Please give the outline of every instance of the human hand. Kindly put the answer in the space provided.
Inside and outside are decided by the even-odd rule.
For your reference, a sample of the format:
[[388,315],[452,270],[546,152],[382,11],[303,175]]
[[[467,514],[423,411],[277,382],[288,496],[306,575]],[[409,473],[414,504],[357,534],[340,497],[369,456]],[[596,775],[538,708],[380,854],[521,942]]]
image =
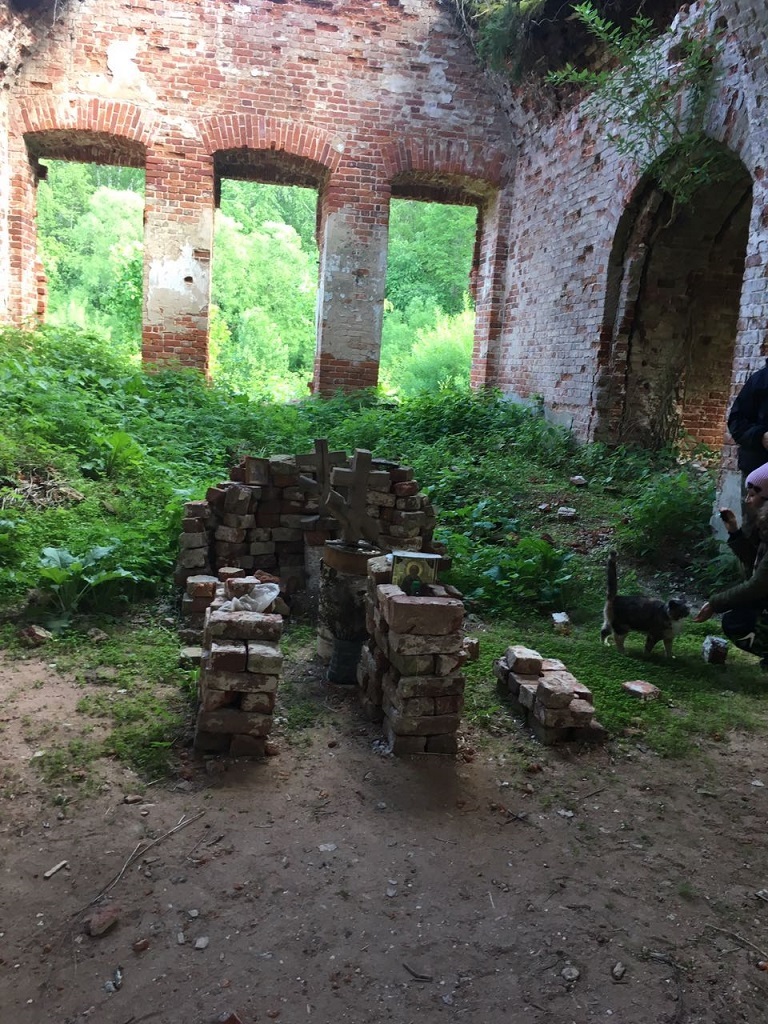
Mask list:
[[735,515],[732,510],[725,508],[721,508],[719,513],[721,518],[728,533],[735,533],[739,528],[738,523]]
[[711,618],[713,614],[713,610],[709,602],[706,602],[693,619],[694,622],[704,622]]

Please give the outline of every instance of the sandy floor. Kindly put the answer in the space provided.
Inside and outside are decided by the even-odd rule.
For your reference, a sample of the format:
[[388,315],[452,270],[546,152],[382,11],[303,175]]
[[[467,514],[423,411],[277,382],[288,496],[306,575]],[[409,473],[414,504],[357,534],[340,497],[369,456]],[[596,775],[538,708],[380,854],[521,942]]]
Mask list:
[[[144,789],[118,766],[104,766],[102,790],[61,809],[36,779],[32,758],[39,745],[79,725],[74,705],[81,691],[35,656],[23,662],[0,662],[2,737],[0,815],[0,1020],[18,1024],[78,1022],[200,1024],[221,1020],[301,1022],[523,1022],[557,1024],[613,1019],[623,1024],[761,1021],[768,1019],[768,976],[755,965],[768,957],[768,903],[755,894],[768,888],[768,764],[765,739],[732,736],[688,762],[664,762],[640,748],[582,751],[542,749],[522,733],[499,740],[467,732],[468,754],[461,760],[381,757],[371,746],[378,733],[358,716],[354,703],[330,693],[334,724],[301,734],[306,743],[277,738],[281,753],[260,763],[190,762],[175,780]],[[109,887],[99,906],[118,907],[118,923],[99,938],[85,933],[83,923],[100,892]],[[108,988],[119,966],[123,984],[113,993]],[[46,880],[43,873],[65,859],[68,865]]]

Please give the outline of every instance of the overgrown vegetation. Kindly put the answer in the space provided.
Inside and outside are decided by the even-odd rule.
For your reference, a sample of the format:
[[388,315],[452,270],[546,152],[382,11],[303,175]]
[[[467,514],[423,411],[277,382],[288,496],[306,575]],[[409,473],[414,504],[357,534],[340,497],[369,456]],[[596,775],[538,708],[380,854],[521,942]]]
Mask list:
[[[55,656],[117,664],[121,683],[83,704],[83,713],[110,718],[110,739],[45,756],[75,766],[108,752],[150,773],[159,771],[182,727],[190,686],[188,676],[178,673],[174,633],[147,625],[140,652],[135,627],[119,642],[88,646],[82,612],[99,611],[99,625],[115,636],[142,597],[169,593],[183,501],[200,498],[242,456],[311,451],[315,437],[327,436],[333,448],[369,447],[376,455],[408,463],[438,509],[440,538],[454,559],[447,578],[465,592],[469,611],[493,626],[483,641],[484,659],[500,656],[508,643],[521,641],[561,658],[593,688],[604,724],[620,732],[634,716],[644,718],[647,742],[675,752],[699,729],[724,732],[731,724],[750,724],[749,698],[728,700],[728,714],[718,715],[716,694],[725,689],[751,694],[756,669],[738,654],[725,670],[703,665],[697,650],[708,626],[689,627],[673,667],[651,657],[632,667],[631,674],[665,681],[663,689],[691,710],[670,725],[659,709],[640,708],[619,694],[616,713],[610,710],[626,662],[600,646],[597,638],[608,548],[619,547],[622,590],[687,591],[735,580],[734,560],[721,557],[708,529],[715,481],[701,463],[679,462],[674,452],[578,445],[567,431],[548,424],[536,410],[505,401],[501,395],[442,387],[399,402],[374,391],[290,404],[250,400],[189,372],[145,372],[125,352],[92,334],[52,327],[30,333],[10,330],[0,332],[0,398],[5,414],[0,456],[0,603],[10,607],[32,594],[29,615],[37,622],[59,620]],[[486,659],[481,670],[471,669],[468,708],[476,722],[506,720]],[[315,722],[317,711],[300,687],[285,691],[282,714],[290,730]],[[548,613],[567,610],[575,626],[572,637],[554,637]],[[559,518],[559,506],[576,508],[576,520]],[[585,488],[571,481],[579,473],[589,481]],[[294,642],[306,645],[307,633],[299,631]],[[163,651],[158,664],[146,652]]]
[[[517,81],[525,65],[542,93],[572,94],[588,96],[584,108],[617,150],[682,206],[689,205],[702,187],[718,179],[721,169],[720,148],[703,134],[704,114],[716,83],[715,56],[719,32],[710,28],[711,9],[706,5],[686,20],[665,46],[661,37],[665,21],[650,17],[641,2],[612,5],[596,0],[547,7],[546,0],[453,0],[458,16],[480,56],[490,67]],[[559,21],[559,45],[547,47],[546,31]],[[534,40],[537,31],[545,33],[535,49]],[[563,66],[564,52],[574,54]]]
[[573,64],[547,75],[547,81],[555,85],[572,85],[591,93],[586,106],[620,154],[629,158],[641,172],[645,172],[680,205],[689,205],[701,187],[716,179],[719,160],[719,148],[702,133],[703,117],[715,84],[714,55],[716,40],[708,31],[709,11],[705,8],[682,29],[671,51],[653,42],[658,33],[652,19],[638,13],[627,32],[611,20],[601,16],[591,0],[573,6],[574,14],[599,44],[605,56],[606,67],[577,69]]
[[[215,380],[232,391],[254,398],[293,399],[306,395],[313,368],[319,256],[315,239],[317,195],[311,189],[229,180],[222,181],[221,204],[215,220],[212,274],[210,369]],[[48,318],[53,325],[82,327],[104,334],[125,354],[138,359],[141,325],[143,247],[143,171],[52,161],[38,191],[38,235],[49,288]],[[448,382],[468,383],[474,323],[469,281],[476,222],[475,208],[397,200],[391,204],[387,281],[380,380],[384,391],[405,396]],[[94,439],[95,473],[119,438]]]

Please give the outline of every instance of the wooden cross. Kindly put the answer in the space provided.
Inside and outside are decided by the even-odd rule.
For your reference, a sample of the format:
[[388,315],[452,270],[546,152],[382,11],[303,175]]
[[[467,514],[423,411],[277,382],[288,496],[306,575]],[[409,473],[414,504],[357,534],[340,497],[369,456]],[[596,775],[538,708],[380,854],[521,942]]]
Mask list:
[[315,445],[317,480],[301,475],[298,483],[304,489],[317,494],[320,507],[340,522],[342,529],[342,539],[345,544],[356,547],[363,538],[376,546],[379,542],[379,523],[366,513],[368,482],[373,454],[368,450],[356,449],[349,468],[334,467],[334,482],[348,489],[346,499],[331,486],[331,467],[327,439],[316,439]]

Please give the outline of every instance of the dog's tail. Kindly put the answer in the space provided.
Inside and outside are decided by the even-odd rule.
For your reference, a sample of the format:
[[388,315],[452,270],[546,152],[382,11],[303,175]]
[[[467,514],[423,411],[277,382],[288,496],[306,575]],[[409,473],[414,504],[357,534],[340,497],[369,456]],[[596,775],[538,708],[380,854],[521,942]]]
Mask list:
[[615,550],[609,553],[607,565],[607,583],[606,596],[608,601],[612,601],[618,594],[617,572],[617,554]]

